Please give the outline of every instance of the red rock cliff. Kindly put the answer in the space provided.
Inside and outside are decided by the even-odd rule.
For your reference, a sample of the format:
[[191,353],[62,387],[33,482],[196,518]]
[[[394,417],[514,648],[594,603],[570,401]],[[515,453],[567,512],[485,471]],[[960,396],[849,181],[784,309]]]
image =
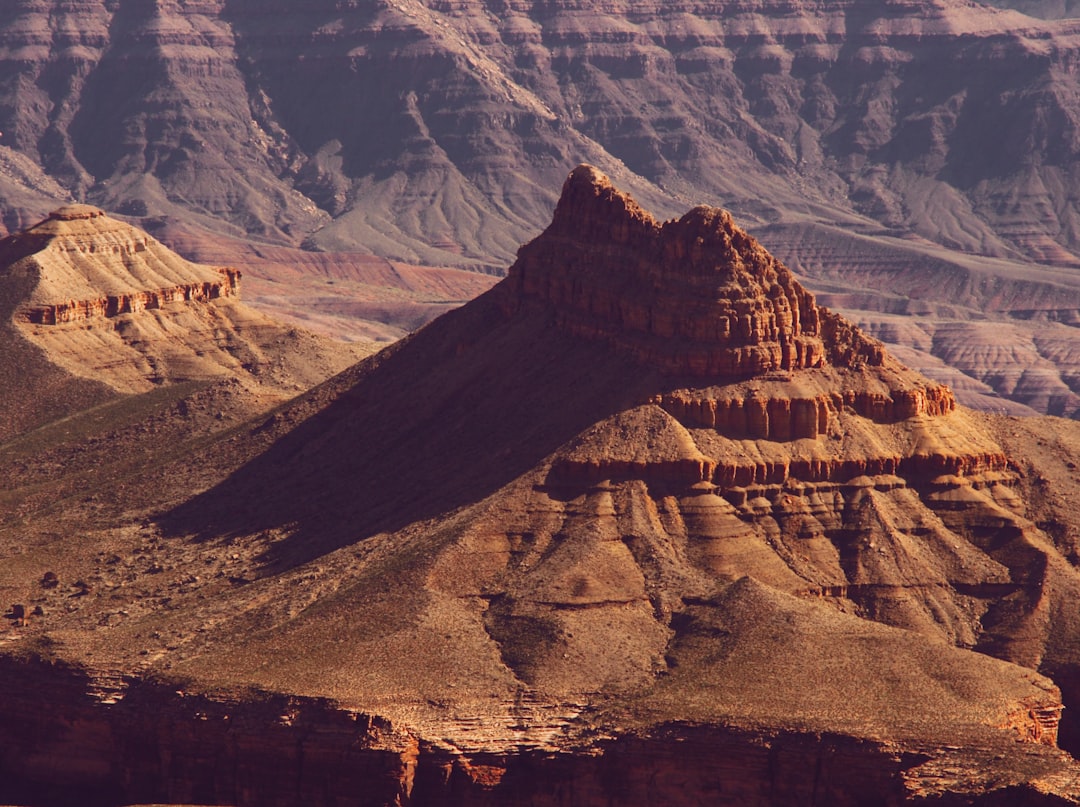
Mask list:
[[716,378],[740,378],[775,370],[788,370],[834,364],[880,364],[885,356],[882,346],[815,304],[814,297],[795,280],[790,271],[734,223],[730,214],[717,208],[696,207],[679,219],[660,224],[595,168],[583,164],[573,171],[566,181],[551,226],[539,237],[522,248],[510,272],[505,305],[513,309],[522,298],[551,304],[559,327],[583,338],[601,340],[666,374]]
[[190,301],[200,302],[218,298],[238,296],[241,275],[240,270],[224,267],[217,270],[223,275],[220,283],[208,282],[182,284],[153,291],[141,291],[128,294],[111,295],[85,300],[72,300],[57,304],[24,308],[19,313],[20,318],[29,323],[51,325],[84,320],[96,317],[111,317],[144,310],[161,308],[168,303]]

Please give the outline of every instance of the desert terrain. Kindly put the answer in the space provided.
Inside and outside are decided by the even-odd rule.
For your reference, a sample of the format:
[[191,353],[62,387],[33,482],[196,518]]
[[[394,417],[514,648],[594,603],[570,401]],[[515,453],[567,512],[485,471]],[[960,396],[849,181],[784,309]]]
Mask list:
[[168,805],[866,805],[1055,805],[1080,803],[1080,354],[1080,9],[1068,0],[717,0],[700,4],[421,0],[9,0],[0,14],[0,803],[34,807]]
[[[899,364],[882,344],[825,307],[725,211],[703,206],[661,223],[590,165],[568,177],[550,224],[489,292],[293,398],[280,390],[294,379],[270,348],[333,344],[300,332],[259,345],[273,371],[225,364],[204,346],[205,363],[156,356],[152,340],[126,344],[164,374],[148,389],[114,387],[2,442],[1,593],[12,605],[0,640],[0,664],[7,695],[0,707],[1,799],[14,803],[425,804],[919,803],[1055,804],[1080,802],[1073,705],[1080,698],[1077,545],[1074,421],[981,414],[959,406],[951,390]],[[22,280],[9,334],[41,352],[45,377],[79,378],[80,344],[125,317],[134,331],[219,317],[243,304],[228,294],[37,324],[67,260],[101,255],[100,244],[148,238],[90,208],[65,208],[17,239],[34,242],[4,280]],[[121,274],[117,250],[97,263],[99,281],[130,284],[173,265],[174,280],[229,275],[181,260],[149,240],[148,269]],[[261,332],[230,314],[240,336]]]
[[[500,273],[546,224],[564,175],[581,161],[598,165],[663,218],[702,203],[728,208],[829,304],[887,342],[904,360],[955,388],[964,404],[1001,412],[1071,415],[1077,410],[1076,308],[1077,23],[1067,2],[936,0],[929,2],[718,2],[685,6],[505,3],[399,2],[188,0],[181,2],[11,0],[0,12],[0,205],[8,233],[25,228],[67,201],[90,203],[147,230],[192,260],[231,265],[284,245],[323,255],[269,258],[248,272],[251,302],[265,311],[340,337],[391,340],[480,292],[488,282],[442,268]],[[431,267],[424,278],[393,275],[392,265]]]

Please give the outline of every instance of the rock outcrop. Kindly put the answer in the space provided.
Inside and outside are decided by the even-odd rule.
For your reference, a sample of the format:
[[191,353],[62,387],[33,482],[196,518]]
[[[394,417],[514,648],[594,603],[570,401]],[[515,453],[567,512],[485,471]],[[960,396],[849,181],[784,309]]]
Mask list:
[[112,295],[90,300],[74,300],[55,304],[23,309],[19,314],[27,323],[49,325],[110,317],[152,309],[160,309],[169,303],[180,302],[202,302],[237,295],[240,276],[239,271],[231,268],[221,268],[221,281],[184,284],[153,291],[141,291],[128,294]]
[[[1080,626],[1072,617],[1080,573],[1035,522],[1021,468],[975,414],[955,405],[948,390],[903,367],[855,327],[821,310],[789,271],[715,209],[698,209],[676,223],[658,224],[593,168],[573,173],[551,227],[525,248],[509,276],[491,291],[223,440],[156,455],[157,437],[86,421],[101,446],[136,441],[147,459],[106,466],[58,427],[0,454],[0,478],[15,514],[0,523],[0,547],[19,561],[0,565],[0,596],[41,612],[0,635],[0,673],[11,681],[0,704],[0,757],[16,775],[0,779],[0,798],[11,800],[57,781],[115,794],[114,801],[186,799],[254,803],[686,804],[726,798],[743,804],[864,803],[1079,803],[1078,764],[1054,744],[1077,736],[1068,708],[1080,702]],[[685,302],[710,323],[741,316],[747,330],[689,329],[671,315]],[[56,693],[71,701],[72,724],[52,720]],[[687,345],[704,363],[682,361]]]
[[[207,269],[193,264],[181,265],[178,276],[189,275],[189,281],[158,288],[142,288],[154,284],[158,278],[179,279],[170,271],[176,263],[167,259],[168,251],[150,237],[105,216],[102,210],[86,205],[71,205],[56,210],[42,223],[0,242],[0,260],[33,250],[36,255],[47,249],[53,253],[68,256],[62,265],[48,266],[37,278],[37,285],[30,299],[18,310],[17,317],[28,323],[52,325],[160,308],[172,302],[200,302],[239,295],[240,271],[229,267]],[[125,290],[94,298],[60,300],[65,294],[121,288]]]
[[[884,356],[881,346],[842,325],[835,315],[818,309],[811,294],[795,283],[788,269],[771,257],[754,239],[735,226],[728,212],[699,206],[678,220],[660,224],[594,168],[582,165],[569,175],[551,225],[542,236],[521,249],[504,291],[509,309],[532,297],[553,306],[559,326],[576,335],[606,341],[644,364],[655,366],[672,375],[735,379],[769,372],[821,366],[845,350],[848,363],[880,364]],[[821,338],[828,331],[829,357]]]
[[[879,7],[841,1],[637,5],[634,14],[576,3],[429,3],[401,0],[362,10],[343,0],[242,0],[157,4],[12,0],[0,12],[0,191],[5,231],[22,230],[62,200],[76,198],[139,217],[173,216],[193,225],[336,252],[360,250],[412,264],[502,268],[547,219],[558,181],[583,158],[603,167],[663,215],[686,208],[685,200],[720,200],[742,220],[779,227],[756,234],[816,289],[836,294],[827,303],[836,310],[862,311],[872,333],[909,350],[901,358],[953,386],[966,405],[1070,416],[1080,410],[1075,384],[1080,340],[1068,323],[1080,308],[1076,286],[1067,274],[1039,267],[1077,264],[1076,202],[1067,190],[1078,184],[1077,106],[1072,82],[1080,33],[1076,21],[1048,22],[962,0],[893,3]],[[1061,17],[1073,5],[1065,0],[997,0],[997,4]],[[914,332],[880,320],[898,313],[917,318]],[[425,320],[409,311],[407,328],[375,329],[395,338]]]
[[321,381],[373,349],[364,341],[346,347],[278,323],[238,302],[241,272],[235,268],[206,266],[187,261],[144,232],[87,205],[67,205],[27,229],[0,240],[0,329],[6,344],[0,373],[5,379],[0,405],[6,416],[0,435],[11,436],[27,426],[75,411],[82,400],[99,400],[111,394],[141,392],[176,382],[234,379],[274,397],[289,395]]
[[795,281],[790,271],[720,209],[697,207],[681,218],[660,224],[592,166],[580,166],[569,175],[551,224],[539,238],[522,247],[500,291],[504,309],[511,315],[519,306],[538,303],[552,310],[557,327],[577,337],[603,342],[641,364],[670,376],[709,380],[713,393],[678,391],[658,396],[657,403],[677,417],[726,434],[778,440],[814,438],[829,431],[830,415],[845,408],[877,422],[895,422],[922,415],[944,415],[956,407],[951,390],[891,369],[860,379],[861,389],[829,389],[814,397],[770,397],[735,387],[721,388],[718,384],[757,376],[813,368],[881,368],[887,362],[884,348],[839,316],[817,305],[813,295]]

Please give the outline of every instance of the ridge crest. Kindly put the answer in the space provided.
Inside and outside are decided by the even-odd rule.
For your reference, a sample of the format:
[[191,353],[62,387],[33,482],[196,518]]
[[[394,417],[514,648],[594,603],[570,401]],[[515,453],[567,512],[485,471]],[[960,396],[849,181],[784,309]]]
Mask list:
[[813,294],[802,287],[787,268],[739,226],[725,209],[698,205],[679,219],[660,223],[596,168],[581,164],[568,175],[550,226],[538,237],[520,249],[507,282],[503,306],[511,310],[526,301],[552,306],[558,327],[582,338],[603,341],[668,375],[730,379],[829,365],[848,367],[883,364],[884,348],[845,320],[816,304]]

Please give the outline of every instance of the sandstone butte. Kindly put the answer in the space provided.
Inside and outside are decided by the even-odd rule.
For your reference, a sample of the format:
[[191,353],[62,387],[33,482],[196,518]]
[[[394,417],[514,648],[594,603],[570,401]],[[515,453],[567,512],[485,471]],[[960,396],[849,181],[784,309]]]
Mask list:
[[0,405],[5,413],[0,438],[94,403],[178,383],[209,380],[232,381],[266,399],[261,408],[295,395],[371,352],[370,344],[340,345],[282,325],[239,302],[240,271],[229,267],[211,267],[187,261],[145,233],[88,205],[67,205],[26,230],[0,240],[0,316],[6,355],[0,362]]
[[[700,208],[661,224],[591,166],[570,173],[549,228],[521,250],[506,279],[479,298],[286,404],[211,439],[185,443],[142,395],[130,395],[111,426],[81,414],[1,443],[0,595],[21,606],[0,638],[0,801],[31,804],[155,802],[260,805],[1067,804],[1080,802],[1080,767],[1066,751],[1080,747],[1080,579],[1069,544],[1076,518],[1052,503],[1072,477],[1041,456],[1010,453],[1028,427],[956,407],[950,390],[900,366],[877,342],[817,304],[786,269],[720,210]],[[107,319],[111,305],[82,308],[28,295],[17,329],[71,328],[34,321],[42,308]],[[1060,445],[1080,438],[1067,422],[1044,421]]]

